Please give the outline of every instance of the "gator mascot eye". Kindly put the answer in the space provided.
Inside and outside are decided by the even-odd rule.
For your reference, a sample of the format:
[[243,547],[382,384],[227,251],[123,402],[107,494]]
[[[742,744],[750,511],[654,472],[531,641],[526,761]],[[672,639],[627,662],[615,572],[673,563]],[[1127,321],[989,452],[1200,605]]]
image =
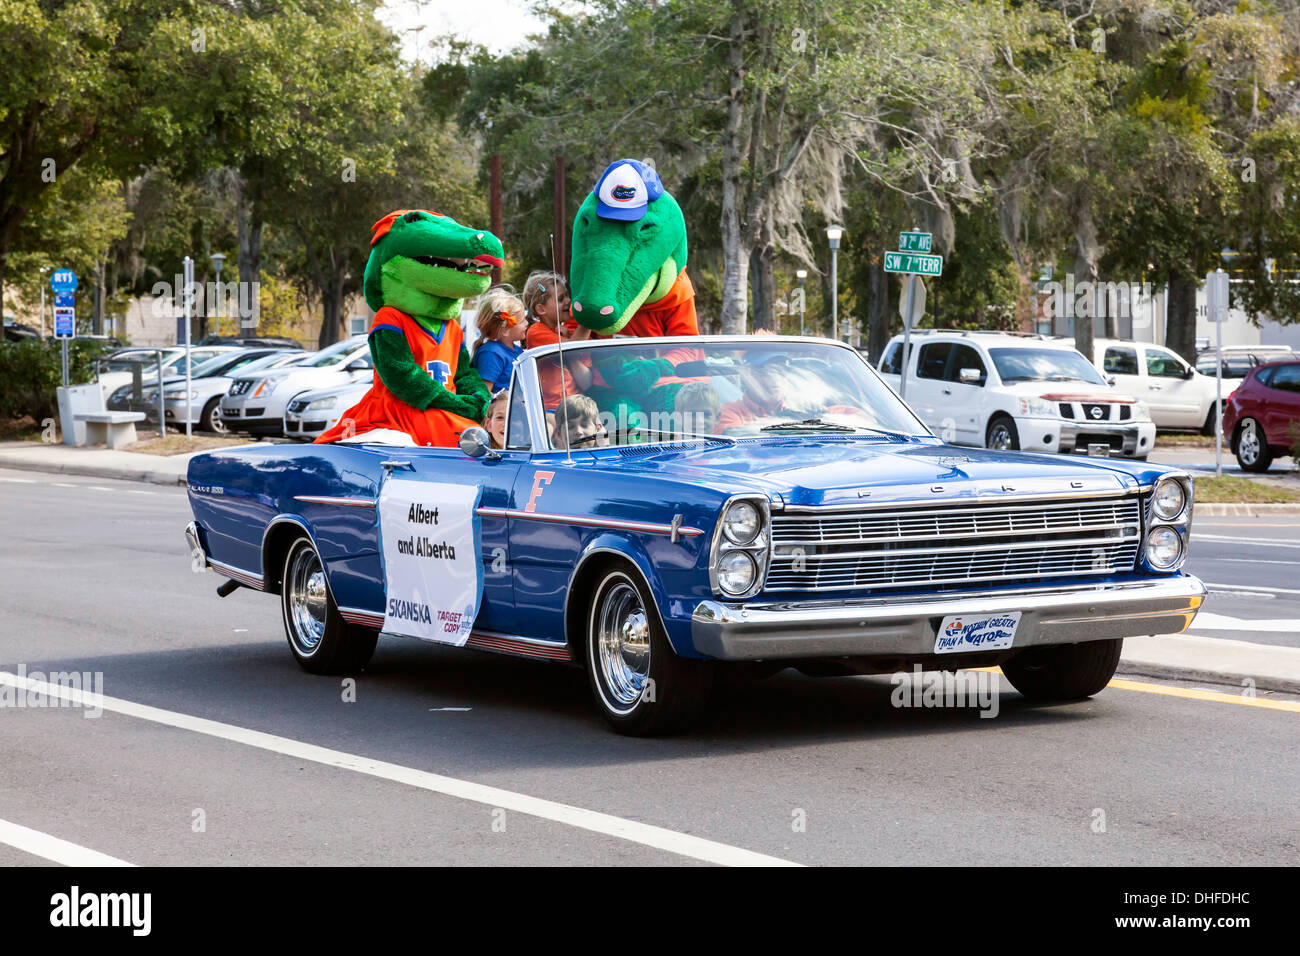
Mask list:
[[357,405],[343,414],[338,424],[316,440],[321,443],[360,439],[422,445],[453,446],[465,428],[480,425],[488,399],[487,388],[469,361],[458,320],[464,298],[487,291],[492,267],[504,266],[502,244],[492,233],[462,225],[452,218],[429,210],[396,210],[372,225],[371,250],[364,273],[363,290],[367,303],[375,312],[368,339],[375,372],[373,385]]

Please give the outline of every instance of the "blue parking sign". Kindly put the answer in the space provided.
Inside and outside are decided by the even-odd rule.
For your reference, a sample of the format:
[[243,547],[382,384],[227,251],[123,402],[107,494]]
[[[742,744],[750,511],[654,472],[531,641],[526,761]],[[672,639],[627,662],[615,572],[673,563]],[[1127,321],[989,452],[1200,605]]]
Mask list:
[[57,308],[62,307],[75,307],[75,294],[71,292],[59,292],[54,295],[53,305]]
[[52,290],[56,293],[71,293],[77,289],[78,283],[76,274],[69,269],[63,268],[54,271],[51,276],[50,283]]

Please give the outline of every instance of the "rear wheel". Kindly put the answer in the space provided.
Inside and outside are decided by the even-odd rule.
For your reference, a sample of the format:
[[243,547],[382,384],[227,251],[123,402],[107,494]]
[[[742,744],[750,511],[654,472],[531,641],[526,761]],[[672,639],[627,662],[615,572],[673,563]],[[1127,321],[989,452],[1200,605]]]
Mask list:
[[318,674],[339,674],[359,671],[368,663],[375,649],[378,633],[371,629],[349,624],[341,616],[330,592],[323,565],[310,538],[303,536],[294,541],[286,554],[281,582],[282,615],[287,639],[295,659],[308,672]]
[[1258,421],[1252,418],[1245,418],[1239,426],[1234,439],[1234,453],[1243,470],[1256,473],[1266,471],[1270,466],[1273,456],[1268,446],[1264,430]]
[[986,448],[1001,450],[1019,450],[1018,432],[1014,420],[1004,414],[998,414],[991,419],[986,431]]
[[667,639],[652,600],[641,581],[626,567],[608,570],[595,589],[589,612],[585,647],[586,665],[596,703],[614,730],[625,735],[646,736],[682,731],[697,719],[705,707],[712,684],[712,670],[708,662],[679,658]]
[[1015,688],[1026,697],[1046,701],[1074,700],[1089,697],[1099,692],[1109,683],[1117,668],[1123,644],[1123,639],[1110,639],[1079,644],[1030,647],[1001,665],[1003,673]]

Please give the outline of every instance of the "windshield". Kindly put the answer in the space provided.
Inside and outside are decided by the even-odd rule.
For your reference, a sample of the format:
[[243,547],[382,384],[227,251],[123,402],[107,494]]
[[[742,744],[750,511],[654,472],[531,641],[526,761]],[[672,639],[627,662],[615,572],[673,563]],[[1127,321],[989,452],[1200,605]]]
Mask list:
[[930,434],[890,389],[875,376],[855,352],[831,345],[774,339],[708,343],[701,347],[678,344],[621,344],[596,348],[575,346],[564,348],[564,382],[554,352],[537,360],[552,448],[586,448],[704,437],[847,435],[917,436]]
[[1004,383],[1032,381],[1063,382],[1082,382],[1099,385],[1107,384],[1098,371],[1079,353],[1068,349],[992,348],[989,352],[998,373]]
[[329,367],[339,364],[347,359],[349,355],[359,347],[364,345],[364,340],[348,339],[327,347],[316,354],[314,358],[301,364],[305,367]]

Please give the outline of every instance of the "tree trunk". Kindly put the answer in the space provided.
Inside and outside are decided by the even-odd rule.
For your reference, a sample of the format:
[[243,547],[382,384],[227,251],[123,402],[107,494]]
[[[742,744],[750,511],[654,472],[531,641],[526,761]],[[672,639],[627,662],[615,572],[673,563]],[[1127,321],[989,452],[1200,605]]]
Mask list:
[[260,264],[262,253],[262,235],[264,223],[260,217],[255,215],[250,203],[245,200],[241,181],[238,193],[236,207],[237,211],[236,220],[238,243],[237,264],[241,289],[238,298],[240,305],[240,333],[245,334],[255,333],[260,317],[260,296],[255,294],[260,280]]
[[741,213],[742,135],[744,116],[744,79],[745,13],[738,4],[733,10],[729,30],[729,86],[727,112],[722,151],[722,198],[720,223],[724,270],[721,309],[721,325],[723,335],[745,332],[748,301],[747,277],[750,253]]
[[1100,249],[1090,210],[1084,202],[1077,210],[1074,243],[1074,272],[1076,288],[1085,281],[1090,283],[1090,299],[1080,304],[1076,300],[1074,327],[1075,348],[1091,363],[1095,356],[1093,317],[1095,313],[1096,295],[1095,287],[1098,276],[1097,262],[1100,255]]
[[868,354],[870,362],[874,365],[879,361],[889,341],[889,312],[888,279],[883,267],[883,255],[871,267],[869,272],[868,333]]
[[774,262],[775,254],[770,227],[764,227],[759,243],[750,251],[750,282],[752,286],[753,304],[753,330],[763,329],[776,331]]
[[1195,345],[1197,308],[1196,300],[1198,283],[1193,279],[1171,268],[1168,274],[1168,314],[1165,344],[1195,367],[1196,361]]
[[329,276],[327,286],[321,289],[323,304],[323,319],[320,336],[319,347],[322,348],[340,341],[340,337],[342,322],[344,277],[341,269],[336,267]]

